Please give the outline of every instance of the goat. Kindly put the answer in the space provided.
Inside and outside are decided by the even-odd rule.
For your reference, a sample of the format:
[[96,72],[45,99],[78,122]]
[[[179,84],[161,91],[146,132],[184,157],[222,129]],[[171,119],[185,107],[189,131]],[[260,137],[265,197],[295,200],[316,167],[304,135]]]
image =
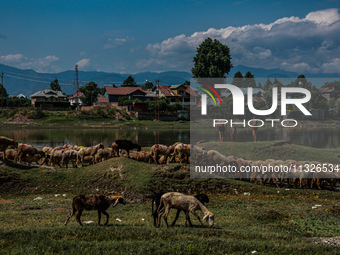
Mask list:
[[125,205],[126,204],[126,200],[122,197],[118,196],[110,197],[102,195],[79,195],[73,198],[73,200],[71,210],[64,224],[66,226],[71,217],[74,215],[77,210],[77,216],[76,218],[78,222],[81,226],[83,225],[81,222],[81,216],[84,209],[87,210],[97,210],[98,212],[98,225],[100,225],[101,216],[101,212],[102,213],[107,217],[105,225],[107,225],[109,220],[109,215],[106,211],[112,203],[114,208],[118,203],[124,204]]
[[116,140],[114,143],[113,141],[112,148],[115,153],[118,149],[118,157],[119,155],[119,150],[126,150],[127,152],[128,158],[129,156],[129,150],[137,149],[137,151],[141,151],[141,146],[140,146],[137,144],[132,143],[130,140]]
[[[158,214],[158,226],[160,226],[162,214],[167,227],[168,227],[167,219],[170,209],[173,208],[179,209],[185,211],[188,216],[189,211],[190,212],[195,215],[202,225],[203,224],[199,216],[195,211],[200,210],[204,213],[203,219],[208,221],[210,227],[212,227],[214,223],[214,214],[209,211],[198,199],[192,196],[188,196],[177,192],[170,192],[162,195],[159,206],[157,210]],[[164,205],[166,211],[163,212],[159,212]]]

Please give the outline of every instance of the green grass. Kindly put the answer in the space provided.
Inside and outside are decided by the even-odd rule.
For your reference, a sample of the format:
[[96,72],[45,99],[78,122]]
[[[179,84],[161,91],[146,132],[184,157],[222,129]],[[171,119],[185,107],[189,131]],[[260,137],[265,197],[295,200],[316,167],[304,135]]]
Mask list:
[[[250,254],[254,250],[261,254],[338,254],[339,247],[323,245],[312,242],[311,237],[332,237],[340,235],[340,193],[326,190],[276,188],[270,185],[264,186],[236,180],[222,179],[189,179],[189,166],[177,164],[162,166],[152,165],[123,158],[114,158],[96,165],[74,169],[33,168],[24,170],[4,166],[0,167],[0,254],[55,254],[197,254]],[[201,227],[195,217],[191,217],[194,228],[184,227],[184,214],[181,215],[175,227],[166,229],[163,222],[161,228],[154,228],[151,214],[150,193],[159,190],[184,192],[188,194],[207,193],[211,201],[206,207],[215,214],[215,224],[213,228]],[[205,143],[205,147],[211,149],[222,149],[227,154],[252,159],[272,158],[306,160],[310,159],[337,163],[336,149],[322,150],[275,142],[263,142],[259,143]],[[106,226],[97,226],[97,211],[84,211],[82,221],[95,221],[81,228],[73,217],[67,227],[63,227],[73,196],[81,193],[92,194],[123,194],[129,200],[125,206],[119,205],[115,208],[109,208],[110,224]],[[175,211],[171,209],[169,223],[174,217]],[[33,200],[40,195],[42,200]],[[320,204],[315,210],[311,208]],[[245,191],[251,195],[244,195]],[[123,221],[116,221],[116,217]],[[103,215],[102,222],[106,221]]]
[[211,150],[216,150],[223,154],[227,156],[231,155],[251,160],[279,159],[282,160],[310,161],[317,161],[338,164],[340,164],[340,159],[338,156],[340,152],[338,148],[314,148],[291,144],[287,142],[283,141],[268,141],[264,142],[246,142],[238,143],[226,142],[220,143],[212,142],[200,144],[205,148]]
[[[67,197],[41,194],[42,200],[34,201],[35,195],[21,196],[1,195],[0,212],[0,243],[1,253],[24,254],[46,253],[77,254],[83,253],[90,254],[150,254],[155,252],[159,254],[245,254],[255,250],[259,253],[270,254],[336,254],[339,248],[315,244],[310,241],[310,236],[335,236],[340,235],[340,217],[332,210],[340,196],[327,192],[327,200],[309,192],[293,190],[285,191],[285,194],[279,194],[275,190],[271,195],[252,194],[251,196],[237,195],[211,195],[211,202],[207,206],[215,215],[215,224],[213,228],[208,228],[205,224],[202,228],[195,217],[191,217],[194,228],[184,227],[184,214],[181,215],[175,227],[166,229],[163,222],[160,228],[153,227],[150,207],[150,203],[119,205],[115,209],[109,208],[110,222],[108,226],[97,226],[97,213],[93,211],[84,211],[82,221],[94,221],[94,223],[80,227],[73,216],[67,227],[62,226],[69,211],[72,195],[67,193]],[[175,211],[170,211],[169,223],[174,217]],[[311,207],[316,204],[323,205],[312,211]],[[122,222],[115,221],[118,217]]]

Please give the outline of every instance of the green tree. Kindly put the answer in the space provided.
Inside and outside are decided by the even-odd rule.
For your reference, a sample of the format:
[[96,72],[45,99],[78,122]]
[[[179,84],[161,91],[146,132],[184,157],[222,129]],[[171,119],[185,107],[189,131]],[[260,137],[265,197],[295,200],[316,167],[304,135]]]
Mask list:
[[61,91],[61,87],[60,86],[57,78],[55,78],[55,80],[50,83],[50,86],[51,90],[57,91]]
[[84,104],[89,106],[96,102],[98,94],[100,93],[100,89],[95,82],[91,81],[84,86],[78,90],[84,94],[82,98],[82,100]]
[[193,58],[194,66],[192,69],[192,73],[195,78],[225,78],[225,74],[229,72],[232,67],[231,61],[230,50],[228,46],[221,43],[217,39],[212,40],[211,38],[207,38],[201,43],[197,49],[197,55]]
[[232,81],[232,84],[238,87],[244,87],[242,86],[243,78],[244,78],[242,73],[239,71],[235,73]]
[[244,79],[245,77],[245,83],[246,87],[250,87],[255,88],[258,86],[256,86],[256,82],[253,74],[249,71],[245,74]]
[[136,87],[137,85],[134,79],[130,74],[126,79],[127,80],[124,80],[122,85],[120,86],[125,87]]
[[151,89],[155,86],[154,85],[152,82],[148,81],[146,81],[144,85],[141,86],[142,89]]
[[273,84],[269,78],[265,81],[267,82],[265,83],[263,88],[265,91],[272,87]]
[[0,82],[0,97],[7,98],[8,98],[8,94],[6,89]]

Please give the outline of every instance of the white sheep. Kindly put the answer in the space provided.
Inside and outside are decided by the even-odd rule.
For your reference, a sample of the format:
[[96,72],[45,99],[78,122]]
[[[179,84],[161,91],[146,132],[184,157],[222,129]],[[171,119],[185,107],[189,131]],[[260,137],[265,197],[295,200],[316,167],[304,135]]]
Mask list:
[[[179,209],[185,211],[188,216],[189,212],[196,216],[199,221],[203,225],[201,220],[199,216],[195,211],[199,210],[203,212],[204,214],[203,220],[207,220],[210,227],[212,227],[214,223],[214,214],[209,211],[197,198],[180,193],[176,192],[169,192],[162,195],[158,209],[158,227],[161,221],[161,216],[164,215],[163,217],[167,227],[168,227],[167,218],[169,212],[171,208]],[[159,212],[164,204],[165,212]]]

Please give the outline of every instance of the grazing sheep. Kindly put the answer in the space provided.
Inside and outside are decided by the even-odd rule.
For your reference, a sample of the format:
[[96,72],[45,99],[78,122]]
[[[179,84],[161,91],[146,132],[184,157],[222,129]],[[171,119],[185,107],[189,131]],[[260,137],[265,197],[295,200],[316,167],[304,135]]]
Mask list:
[[178,156],[180,160],[180,163],[184,162],[183,161],[183,155],[185,158],[186,163],[190,163],[190,150],[191,146],[190,144],[186,144],[180,143],[175,146],[174,151],[170,160],[172,162],[176,156]]
[[141,146],[140,146],[137,144],[133,143],[129,140],[117,140],[112,144],[112,148],[116,153],[118,149],[118,157],[119,155],[119,150],[125,150],[127,153],[128,158],[129,156],[129,151],[135,149],[137,149],[137,151],[141,151]]
[[76,168],[77,167],[76,163],[77,159],[77,155],[78,151],[71,149],[67,150],[62,153],[62,163],[64,168],[68,168],[68,164],[71,160],[73,167],[74,168]]
[[136,160],[139,161],[145,162],[148,163],[152,163],[152,157],[150,152],[142,151],[138,152],[137,153]]
[[92,165],[95,163],[93,163],[95,158],[92,156],[85,156],[83,162],[85,167],[85,163],[90,164],[88,165]]
[[84,209],[87,210],[97,210],[98,212],[98,225],[100,225],[101,216],[101,212],[102,213],[107,217],[105,225],[107,225],[109,220],[109,214],[105,211],[110,207],[108,206],[113,205],[114,208],[118,203],[124,204],[125,206],[126,202],[123,197],[118,196],[110,197],[102,195],[79,195],[75,197],[74,198],[72,204],[71,210],[64,224],[66,226],[71,217],[75,214],[76,210],[77,212],[77,216],[76,218],[78,222],[81,226],[83,225],[81,222],[81,216]]
[[57,150],[55,149],[51,152],[50,157],[50,165],[51,163],[53,167],[59,166],[60,168],[62,167],[60,163],[61,163],[63,157],[63,153],[66,151],[62,150]]
[[91,147],[84,147],[79,150],[77,156],[77,165],[81,163],[82,163],[82,166],[84,166],[84,158],[87,156],[92,156],[94,160],[94,158],[95,154],[97,153],[99,149],[104,149],[104,148],[103,144],[100,143],[95,146]]
[[33,146],[31,145],[23,144],[19,144],[18,146],[17,153],[18,161],[21,162],[26,158],[30,157],[34,157],[34,155],[38,154],[42,156],[40,157],[44,157],[45,155],[45,153],[43,151],[39,150]]
[[150,152],[150,154],[153,159],[153,161],[157,164],[159,164],[160,155],[165,155],[167,151],[169,146],[160,144],[155,144],[151,147]]
[[53,149],[52,147],[45,147],[41,150],[46,154],[52,154],[50,153],[54,150]]
[[103,149],[99,149],[97,153],[96,155],[95,153],[95,163],[98,163],[104,160],[106,160],[113,157],[113,149],[111,148],[107,148]]
[[12,146],[14,149],[18,147],[18,142],[15,140],[2,136],[0,136],[0,151],[4,151],[10,146]]
[[[152,215],[151,215],[154,219],[154,226],[157,226],[158,212],[158,208],[160,204],[160,200],[163,194],[165,194],[165,192],[158,192],[160,193],[155,193],[152,199]],[[194,196],[204,205],[205,203],[209,203],[209,199],[207,195],[205,194],[199,194]],[[175,219],[172,224],[172,226],[174,226],[178,218],[180,213],[183,210],[179,209],[178,208]],[[191,226],[192,225],[188,214],[186,214],[186,220],[189,221],[189,225]],[[155,211],[154,208],[154,203],[155,205]],[[162,209],[163,207],[159,208]]]
[[14,162],[17,158],[17,151],[16,151],[13,149],[7,149],[4,154],[5,154],[5,158],[8,160],[13,160]]
[[175,148],[181,142],[177,142],[172,145],[171,146],[159,144],[156,144],[151,147],[150,152],[151,156],[156,164],[160,164],[160,160],[159,156],[161,155],[165,156],[164,157],[161,164],[163,163],[167,163],[168,157],[174,152]]
[[[157,208],[158,214],[158,226],[160,226],[162,214],[167,227],[168,227],[167,219],[170,209],[173,208],[179,209],[185,211],[187,215],[190,212],[195,215],[202,225],[203,224],[199,216],[195,211],[200,210],[204,213],[203,219],[208,221],[210,227],[212,227],[214,223],[214,214],[209,211],[198,199],[192,196],[188,196],[177,192],[169,192],[162,195],[158,209]],[[165,208],[165,212],[159,212],[163,205]]]

